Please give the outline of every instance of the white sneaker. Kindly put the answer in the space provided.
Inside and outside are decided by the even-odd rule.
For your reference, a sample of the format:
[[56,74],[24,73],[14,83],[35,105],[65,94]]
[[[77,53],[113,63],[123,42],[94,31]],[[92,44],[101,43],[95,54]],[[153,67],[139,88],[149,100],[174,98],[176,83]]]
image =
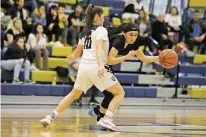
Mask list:
[[108,129],[113,131],[117,131],[116,132],[120,131],[119,128],[116,127],[114,123],[112,123],[112,120],[107,118],[101,118],[97,123],[97,125]]
[[45,128],[52,123],[53,119],[52,119],[51,115],[47,115],[49,116],[46,116],[46,118],[40,120],[40,122]]
[[39,71],[39,69],[35,66],[33,65],[30,67],[31,71]]

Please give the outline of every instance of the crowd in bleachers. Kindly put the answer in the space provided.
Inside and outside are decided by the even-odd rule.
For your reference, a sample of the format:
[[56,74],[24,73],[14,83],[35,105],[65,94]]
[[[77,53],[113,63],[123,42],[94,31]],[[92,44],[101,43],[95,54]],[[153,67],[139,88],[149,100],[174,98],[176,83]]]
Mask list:
[[[78,42],[79,35],[84,26],[83,20],[86,6],[79,4],[70,6],[75,10],[66,15],[67,8],[65,4],[61,3],[56,4],[56,3],[51,4],[46,0],[2,0],[1,11],[1,16],[2,20],[1,25],[1,48],[4,54],[2,54],[2,63],[1,68],[9,70],[14,70],[14,76],[13,78],[14,82],[21,82],[18,77],[19,64],[30,64],[28,69],[35,70],[49,70],[48,61],[49,56],[48,47],[49,45],[53,45],[51,41],[56,42],[61,42],[61,45],[74,47]],[[116,26],[122,23],[132,21],[139,25],[139,36],[140,44],[146,46],[149,50],[155,54],[158,54],[158,50],[162,50],[167,48],[171,49],[176,47],[179,42],[184,42],[187,46],[189,50],[193,52],[194,49],[197,45],[198,49],[194,52],[202,54],[205,54],[206,50],[206,24],[199,16],[199,12],[195,10],[192,17],[183,22],[181,18],[180,12],[174,5],[165,16],[164,12],[157,17],[143,10],[143,4],[141,0],[134,4],[128,3],[122,11],[117,10],[113,10],[114,14],[110,13],[109,20],[107,22],[108,17],[105,18],[105,26]],[[41,61],[41,56],[43,56],[43,68],[40,67]],[[6,62],[9,60],[16,60],[11,64]],[[18,44],[22,42],[22,38],[24,38],[24,45]],[[32,82],[27,77],[26,81]],[[118,4],[122,7],[122,2]],[[93,2],[98,2],[94,0]]]

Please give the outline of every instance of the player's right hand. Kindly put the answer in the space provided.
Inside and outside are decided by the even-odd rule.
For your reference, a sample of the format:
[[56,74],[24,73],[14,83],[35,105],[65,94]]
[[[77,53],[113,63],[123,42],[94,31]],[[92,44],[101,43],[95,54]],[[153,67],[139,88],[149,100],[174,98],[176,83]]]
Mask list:
[[126,59],[130,59],[136,55],[136,51],[133,50],[131,51],[126,55]]
[[68,55],[67,58],[69,60],[76,60],[77,59],[74,54],[70,54],[72,55]]
[[104,77],[103,66],[102,65],[98,65],[98,76],[101,77],[99,78]]

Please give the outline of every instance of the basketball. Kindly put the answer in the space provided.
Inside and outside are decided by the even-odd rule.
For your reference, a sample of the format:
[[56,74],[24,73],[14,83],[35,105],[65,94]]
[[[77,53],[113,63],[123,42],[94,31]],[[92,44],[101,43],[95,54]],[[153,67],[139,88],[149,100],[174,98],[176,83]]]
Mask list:
[[178,56],[176,52],[174,50],[170,49],[166,49],[162,51],[159,55],[159,61],[160,65],[164,68],[168,68],[168,69],[172,68],[176,66],[178,62]]

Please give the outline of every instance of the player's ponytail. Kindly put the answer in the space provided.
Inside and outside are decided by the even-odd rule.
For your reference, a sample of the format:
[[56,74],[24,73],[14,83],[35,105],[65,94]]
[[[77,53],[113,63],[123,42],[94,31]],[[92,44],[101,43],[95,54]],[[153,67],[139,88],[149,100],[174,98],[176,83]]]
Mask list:
[[83,30],[80,36],[80,37],[89,36],[91,33],[92,28],[93,24],[93,21],[96,14],[98,14],[100,16],[102,13],[103,15],[103,10],[101,8],[97,7],[93,6],[95,5],[90,4],[87,8],[87,10],[85,20],[86,25]]

